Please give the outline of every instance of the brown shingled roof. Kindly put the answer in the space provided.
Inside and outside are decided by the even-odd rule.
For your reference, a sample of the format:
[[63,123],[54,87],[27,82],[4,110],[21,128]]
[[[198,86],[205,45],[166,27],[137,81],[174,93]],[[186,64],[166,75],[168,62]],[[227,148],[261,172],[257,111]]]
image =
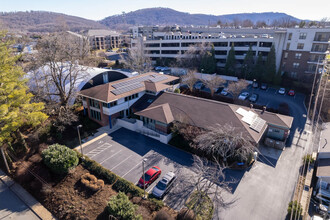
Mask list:
[[146,109],[136,113],[138,115],[147,117],[164,123],[168,124],[174,121],[174,118],[170,107],[168,103],[164,103],[166,104],[163,104],[152,107]]
[[157,83],[150,81],[144,81],[145,89],[156,93],[164,90],[171,87],[171,85],[164,84],[160,82],[159,84],[157,81]]
[[[160,76],[164,74],[158,74],[160,73],[153,72],[149,72],[147,73],[132,77],[123,79],[93,87],[85,90],[83,90],[78,93],[79,95],[98,100],[102,102],[104,102],[109,103],[109,102],[117,100],[121,98],[126,97],[139,92],[146,90],[145,85],[142,81],[141,83],[142,85],[141,87],[118,95],[116,95],[112,92],[110,92],[116,89],[111,85],[113,85],[142,77],[150,75],[158,75]],[[178,77],[168,75],[163,75],[165,76],[166,76],[167,79],[159,81],[154,84],[158,84],[154,87],[160,91],[162,91],[158,89],[164,88],[168,88],[171,87],[165,83],[168,83],[178,79]]]
[[[238,108],[242,108],[248,111],[250,110],[256,113],[263,119],[274,124],[290,128],[291,127],[284,124],[282,115],[267,112],[261,114],[259,110],[252,109],[252,110],[247,107],[230,104],[196,97],[173,93],[164,92],[158,96],[151,105],[144,110],[135,113],[135,114],[144,116],[152,119],[159,120],[158,113],[153,110],[167,103],[170,108],[173,118],[178,121],[184,121],[192,125],[203,128],[207,128],[217,124],[224,125],[228,124],[238,129],[237,131],[241,132],[252,140],[257,143],[259,142],[267,126],[264,126],[260,133],[250,128],[248,124],[242,121],[242,116],[235,112]],[[287,121],[293,117],[284,116]]]

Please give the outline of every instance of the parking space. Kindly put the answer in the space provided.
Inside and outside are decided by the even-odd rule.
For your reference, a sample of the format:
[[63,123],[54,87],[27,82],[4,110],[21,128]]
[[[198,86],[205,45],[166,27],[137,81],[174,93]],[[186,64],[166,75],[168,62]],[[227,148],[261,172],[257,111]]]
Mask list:
[[[167,172],[172,171],[177,174],[179,174],[190,172],[189,167],[191,167],[193,162],[191,154],[185,152],[165,144],[163,144],[158,141],[135,132],[130,131],[126,129],[122,128],[84,147],[84,153],[92,159],[96,161],[106,168],[120,176],[136,184],[142,175],[142,160],[147,159],[145,166],[145,171],[154,166],[160,167],[162,171],[160,178],[147,188],[147,192],[151,192],[153,188],[156,184]],[[170,200],[169,195],[164,200]]]

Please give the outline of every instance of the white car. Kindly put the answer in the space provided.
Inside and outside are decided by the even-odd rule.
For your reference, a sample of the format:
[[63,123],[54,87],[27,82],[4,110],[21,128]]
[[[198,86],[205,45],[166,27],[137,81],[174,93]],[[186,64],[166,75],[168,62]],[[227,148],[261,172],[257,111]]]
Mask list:
[[153,188],[152,193],[156,198],[160,198],[162,199],[169,191],[173,186],[173,184],[176,178],[176,175],[172,172],[168,172],[157,184],[157,185]]
[[278,91],[279,94],[284,95],[285,93],[285,88],[280,88]]
[[249,93],[248,92],[244,92],[240,94],[238,98],[238,99],[242,100],[246,100],[249,96]]
[[220,94],[226,96],[228,95],[228,88],[224,88],[221,92]]

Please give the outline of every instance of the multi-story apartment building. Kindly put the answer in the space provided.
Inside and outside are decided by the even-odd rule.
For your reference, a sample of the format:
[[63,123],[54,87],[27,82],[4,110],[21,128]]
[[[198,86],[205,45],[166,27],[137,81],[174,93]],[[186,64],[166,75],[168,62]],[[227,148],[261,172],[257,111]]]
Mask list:
[[282,73],[287,72],[293,77],[299,77],[297,76],[307,77],[314,73],[318,59],[323,60],[329,45],[330,28],[301,28],[279,29],[232,29],[196,27],[171,27],[167,29],[157,27],[139,27],[131,28],[132,32],[132,47],[139,40],[143,40],[145,53],[148,56],[154,61],[161,58],[174,59],[185,56],[184,53],[188,50],[189,46],[208,42],[213,44],[215,48],[215,57],[219,68],[224,68],[231,45],[234,45],[236,61],[238,66],[242,64],[249,48],[251,45],[255,58],[261,53],[265,60],[273,44],[276,52],[276,63],[277,69],[281,69]]
[[98,49],[96,50],[103,49],[108,49],[117,48],[121,46],[122,44],[122,35],[114,31],[106,30],[89,30],[87,33],[88,38],[90,42],[90,45],[92,49]]
[[330,43],[329,41],[330,37],[330,28],[326,29],[314,28],[308,28],[303,29],[299,28],[291,28],[286,30],[286,38],[285,42],[283,46],[283,52],[281,60],[281,70],[288,73],[290,77],[295,78],[301,77],[308,78],[314,74],[317,70],[317,68],[323,68],[323,62],[328,51]]

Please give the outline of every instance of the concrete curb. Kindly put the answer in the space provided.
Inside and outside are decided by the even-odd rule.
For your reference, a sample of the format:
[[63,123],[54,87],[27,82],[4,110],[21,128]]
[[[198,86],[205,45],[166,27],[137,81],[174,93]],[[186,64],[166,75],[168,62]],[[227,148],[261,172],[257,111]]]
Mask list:
[[41,219],[50,220],[57,219],[42,205],[31,195],[21,186],[14,181],[9,177],[0,169],[0,178],[9,189],[13,192]]
[[[119,127],[112,128],[114,129],[109,132],[105,132],[104,130],[104,133],[99,135],[88,141],[82,144],[82,148],[83,148],[96,141],[116,131],[122,127],[117,126]],[[79,145],[73,149],[77,150],[79,153],[80,149],[80,145]],[[102,132],[102,130],[98,131],[101,132]]]

